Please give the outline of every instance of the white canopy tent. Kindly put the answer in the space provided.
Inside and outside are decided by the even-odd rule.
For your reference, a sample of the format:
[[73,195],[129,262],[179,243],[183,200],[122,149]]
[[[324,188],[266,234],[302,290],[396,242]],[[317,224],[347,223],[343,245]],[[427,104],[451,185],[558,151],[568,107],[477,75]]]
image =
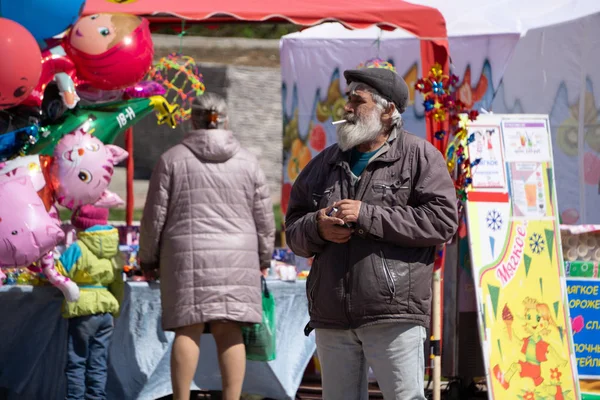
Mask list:
[[[483,1],[461,0],[411,1],[438,8],[446,18],[453,72],[462,79],[459,97],[474,108],[489,110],[498,113],[547,113],[551,119],[559,207],[564,224],[600,223],[600,73],[597,67],[600,63],[600,2],[593,0],[580,1],[556,0],[552,1],[530,0]],[[346,89],[342,72],[372,58],[378,57],[392,62],[411,86],[420,76],[418,39],[403,31],[382,31],[376,27],[351,31],[336,23],[329,23],[284,36],[281,41],[282,86],[285,134],[290,143],[297,136],[296,146],[287,146],[284,152],[284,190],[281,204],[286,204],[286,184],[293,182],[296,174],[292,165],[302,166],[322,148],[324,136],[326,146],[335,142],[335,128],[329,123],[336,118],[336,102]],[[424,136],[425,124],[422,99],[412,91],[410,105],[403,116],[407,130]]]

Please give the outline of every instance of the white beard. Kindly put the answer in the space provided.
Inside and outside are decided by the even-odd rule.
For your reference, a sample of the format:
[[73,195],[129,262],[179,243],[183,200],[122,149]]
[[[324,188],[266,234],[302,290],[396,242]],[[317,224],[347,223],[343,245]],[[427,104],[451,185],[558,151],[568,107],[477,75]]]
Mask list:
[[383,127],[379,113],[374,109],[367,117],[357,118],[356,115],[346,115],[347,122],[337,126],[336,128],[337,140],[337,144],[342,151],[346,151],[361,144],[375,141],[379,135]]

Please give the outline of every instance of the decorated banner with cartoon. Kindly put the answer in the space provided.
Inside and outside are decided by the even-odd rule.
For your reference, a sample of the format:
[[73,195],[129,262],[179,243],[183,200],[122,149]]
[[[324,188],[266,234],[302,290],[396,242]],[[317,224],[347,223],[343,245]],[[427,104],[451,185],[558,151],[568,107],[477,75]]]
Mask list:
[[536,115],[483,115],[469,126],[469,149],[472,162],[472,184],[468,194],[466,206],[472,269],[475,281],[480,330],[490,399],[553,400],[579,399],[579,390],[567,302],[557,210],[548,117]]

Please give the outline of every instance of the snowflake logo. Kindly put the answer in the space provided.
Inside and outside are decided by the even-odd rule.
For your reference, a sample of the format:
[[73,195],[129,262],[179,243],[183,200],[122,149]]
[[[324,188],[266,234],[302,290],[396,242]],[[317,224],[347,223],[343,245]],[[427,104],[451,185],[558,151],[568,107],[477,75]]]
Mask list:
[[535,254],[540,254],[545,248],[545,242],[541,235],[538,233],[533,233],[529,238],[529,244],[531,251]]
[[488,212],[486,218],[487,227],[493,231],[498,231],[502,226],[503,222],[502,217],[498,210],[493,209]]

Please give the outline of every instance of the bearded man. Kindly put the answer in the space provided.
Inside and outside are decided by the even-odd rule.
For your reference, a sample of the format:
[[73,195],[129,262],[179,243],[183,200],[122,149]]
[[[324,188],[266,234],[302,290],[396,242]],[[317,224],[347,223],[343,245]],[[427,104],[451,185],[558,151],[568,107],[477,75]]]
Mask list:
[[447,242],[458,228],[455,189],[441,153],[428,142],[406,132],[402,127],[401,113],[406,109],[409,88],[401,77],[387,69],[369,68],[343,72],[348,84],[345,123],[337,126],[338,143],[324,150],[305,167],[293,185],[286,218],[286,236],[289,247],[300,256],[314,258],[307,285],[310,320],[306,333],[316,328],[316,344],[321,367],[324,400],[368,400],[367,365],[372,368],[386,400],[424,400],[424,343],[430,318],[432,270],[436,245]]

